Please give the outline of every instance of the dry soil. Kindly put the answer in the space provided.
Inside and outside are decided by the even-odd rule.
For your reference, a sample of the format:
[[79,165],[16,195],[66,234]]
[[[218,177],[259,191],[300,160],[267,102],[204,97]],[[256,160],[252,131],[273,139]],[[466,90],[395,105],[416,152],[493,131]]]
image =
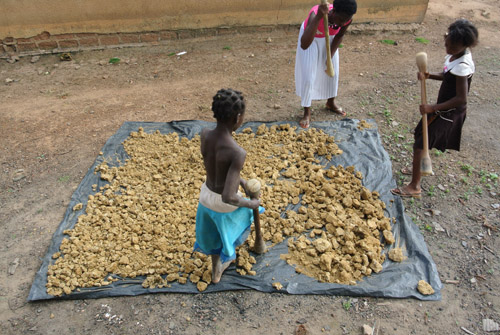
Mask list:
[[[31,283],[73,193],[108,138],[126,121],[164,122],[191,119],[212,120],[211,99],[218,88],[229,87],[243,91],[248,99],[247,119],[262,121],[287,120],[297,123],[301,114],[299,98],[295,95],[293,74],[298,27],[245,34],[177,40],[166,45],[75,53],[72,61],[61,61],[58,55],[45,55],[33,64],[28,56],[13,64],[0,62],[0,325],[1,332],[7,334],[235,334],[293,334],[300,323],[311,334],[360,334],[362,324],[377,325],[380,334],[467,334],[463,329],[483,335],[482,320],[488,318],[500,323],[499,234],[500,225],[498,176],[500,169],[499,119],[500,11],[497,0],[458,1],[450,0],[432,0],[422,25],[355,25],[342,44],[339,101],[350,119],[375,119],[386,149],[392,158],[394,178],[401,183],[409,180],[398,171],[411,162],[412,130],[418,121],[419,87],[416,77],[415,53],[423,51],[428,53],[430,71],[440,71],[444,57],[443,34],[450,23],[461,16],[471,20],[479,27],[480,43],[473,51],[476,69],[469,97],[468,117],[464,127],[461,151],[431,155],[435,176],[424,179],[422,200],[405,200],[406,212],[421,229],[444,284],[441,302],[423,302],[412,299],[379,299],[366,297],[304,296],[237,291],[205,295],[163,294],[72,301],[26,302]],[[324,111],[322,101],[313,103],[313,120],[338,120],[339,116]],[[427,88],[429,100],[436,100],[439,83],[430,81]],[[121,58],[120,64],[107,64],[111,57]],[[426,39],[427,44],[416,41],[417,36]],[[386,44],[381,40],[394,40],[396,45]],[[188,52],[181,56],[169,56],[182,51]]]

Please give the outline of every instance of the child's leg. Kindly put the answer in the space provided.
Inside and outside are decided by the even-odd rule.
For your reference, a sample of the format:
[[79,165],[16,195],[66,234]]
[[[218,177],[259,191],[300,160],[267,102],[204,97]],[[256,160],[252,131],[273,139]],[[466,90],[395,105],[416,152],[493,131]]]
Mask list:
[[311,112],[310,107],[304,107],[304,114],[303,118],[299,121],[299,125],[303,128],[309,128],[310,124]]
[[420,170],[421,164],[423,151],[424,150],[415,148],[414,151],[413,157],[412,178],[411,182],[407,185],[408,190],[416,192],[421,192],[421,188],[420,184],[421,180],[421,168]]
[[221,263],[219,255],[211,255],[212,261],[212,283],[214,283],[215,284],[219,282],[224,271],[230,265],[232,261],[228,261],[224,263]]
[[421,180],[421,173],[420,168],[422,157],[423,149],[414,148],[412,170],[412,178],[411,182],[407,185],[402,187],[390,190],[392,194],[403,196],[416,196],[420,197],[421,192],[421,188],[420,184]]

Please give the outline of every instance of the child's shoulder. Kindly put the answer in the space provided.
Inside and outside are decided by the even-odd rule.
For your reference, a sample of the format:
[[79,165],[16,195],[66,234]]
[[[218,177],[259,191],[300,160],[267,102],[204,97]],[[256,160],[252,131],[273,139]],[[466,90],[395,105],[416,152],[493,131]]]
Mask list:
[[233,143],[228,144],[227,148],[226,146],[227,152],[232,159],[232,160],[236,160],[238,161],[242,160],[244,161],[246,157],[246,150],[239,145],[235,140]]
[[212,129],[207,128],[203,128],[200,133],[200,137],[202,140],[206,138],[208,134],[211,130]]
[[468,48],[464,55],[457,59],[451,62],[449,61],[450,57],[446,57],[445,67],[447,66],[451,74],[458,76],[468,76],[472,75],[475,71],[475,66],[472,58],[472,54]]

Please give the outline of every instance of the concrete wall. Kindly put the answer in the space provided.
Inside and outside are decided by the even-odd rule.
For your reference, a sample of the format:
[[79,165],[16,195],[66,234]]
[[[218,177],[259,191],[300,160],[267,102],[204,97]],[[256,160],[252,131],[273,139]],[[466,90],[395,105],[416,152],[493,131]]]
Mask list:
[[[0,0],[0,40],[10,37],[19,38],[33,37],[45,31],[52,35],[74,33],[96,33],[137,32],[211,28],[229,26],[248,26],[300,24],[316,1],[294,0],[204,0],[183,0],[179,1],[167,0]],[[395,23],[418,23],[423,20],[429,0],[358,0],[358,12],[355,16],[355,22],[360,23],[372,22]]]

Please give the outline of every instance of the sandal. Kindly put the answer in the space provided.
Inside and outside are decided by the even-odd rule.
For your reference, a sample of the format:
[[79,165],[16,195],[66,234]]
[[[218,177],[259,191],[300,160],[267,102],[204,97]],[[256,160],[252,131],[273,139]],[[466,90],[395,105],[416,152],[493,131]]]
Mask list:
[[326,109],[331,112],[332,112],[341,116],[346,116],[346,112],[340,107],[339,107],[335,109],[330,108],[327,104],[326,106]]
[[399,171],[404,175],[412,175],[412,168],[408,167],[404,167]]
[[409,193],[411,192],[404,191],[400,188],[394,188],[396,189],[391,189],[390,192],[394,195],[396,195],[402,197],[406,197],[421,198],[421,192],[413,193]]

